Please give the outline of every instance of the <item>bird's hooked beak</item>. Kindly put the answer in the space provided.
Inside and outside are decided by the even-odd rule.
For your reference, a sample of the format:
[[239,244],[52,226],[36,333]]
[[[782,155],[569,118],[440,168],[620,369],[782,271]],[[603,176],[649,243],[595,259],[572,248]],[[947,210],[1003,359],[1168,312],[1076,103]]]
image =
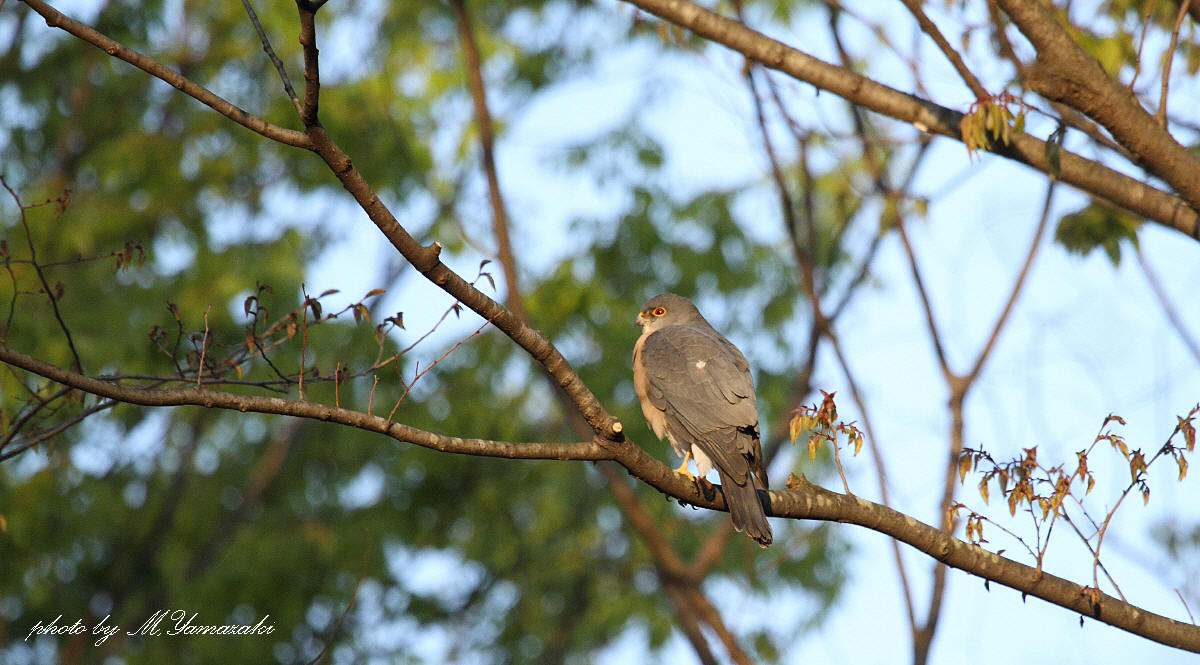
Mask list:
[[640,327],[644,327],[650,320],[646,317],[644,312],[639,312],[635,319],[634,324]]

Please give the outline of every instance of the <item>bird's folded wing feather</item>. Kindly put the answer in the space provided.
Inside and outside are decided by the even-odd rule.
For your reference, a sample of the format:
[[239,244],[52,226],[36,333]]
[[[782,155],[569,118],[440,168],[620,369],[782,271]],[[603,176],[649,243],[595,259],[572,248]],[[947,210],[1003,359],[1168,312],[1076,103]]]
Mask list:
[[752,378],[743,356],[719,334],[694,326],[672,326],[653,333],[646,339],[642,352],[642,360],[647,376],[649,400],[666,415],[667,424],[680,442],[688,441],[699,447],[720,469],[733,476],[741,485],[749,470],[747,455],[755,455],[757,451],[748,449],[755,441],[743,431],[757,424],[757,415]]

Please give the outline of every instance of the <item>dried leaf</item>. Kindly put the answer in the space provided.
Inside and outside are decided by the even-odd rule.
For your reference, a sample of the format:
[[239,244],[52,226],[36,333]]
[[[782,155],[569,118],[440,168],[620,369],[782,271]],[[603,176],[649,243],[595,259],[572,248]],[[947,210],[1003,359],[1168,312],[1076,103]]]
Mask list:
[[809,456],[811,461],[815,460],[816,451],[821,441],[821,437],[815,433],[808,436],[807,443]]
[[1141,475],[1146,471],[1146,464],[1143,456],[1141,450],[1135,450],[1130,458],[1130,467],[1132,482],[1136,482]]
[[1194,450],[1196,438],[1196,430],[1192,422],[1191,415],[1187,418],[1179,417],[1178,429],[1184,436],[1187,449],[1190,452]]
[[823,399],[817,415],[818,420],[821,425],[827,428],[832,428],[834,422],[837,418],[837,414],[836,405],[834,401],[835,392],[827,392],[822,389]]

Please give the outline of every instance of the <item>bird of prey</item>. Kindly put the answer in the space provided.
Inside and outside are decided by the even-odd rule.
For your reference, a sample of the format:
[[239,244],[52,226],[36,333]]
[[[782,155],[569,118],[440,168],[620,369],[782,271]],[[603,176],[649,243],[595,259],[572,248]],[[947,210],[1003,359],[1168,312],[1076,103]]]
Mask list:
[[643,331],[633,350],[634,385],[644,416],[657,437],[666,439],[684,462],[674,471],[695,480],[687,469],[688,458],[695,460],[700,480],[715,465],[734,527],[764,547],[772,543],[772,533],[757,492],[768,488],[759,439],[755,392],[749,366],[742,353],[710,325],[690,300],[670,293],[654,296],[642,307],[636,321]]

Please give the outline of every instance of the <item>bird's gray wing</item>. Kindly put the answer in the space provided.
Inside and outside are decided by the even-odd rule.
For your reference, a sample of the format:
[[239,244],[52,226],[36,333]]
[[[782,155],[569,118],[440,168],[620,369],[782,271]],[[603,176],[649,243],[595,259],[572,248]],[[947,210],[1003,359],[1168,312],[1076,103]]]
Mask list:
[[714,330],[707,326],[685,325],[665,327],[647,337],[642,352],[642,360],[647,377],[649,400],[664,413],[669,428],[680,442],[687,441],[699,447],[722,470],[741,481],[748,470],[750,459],[758,456],[756,437],[747,435],[758,422],[752,378],[745,360],[739,352]]

